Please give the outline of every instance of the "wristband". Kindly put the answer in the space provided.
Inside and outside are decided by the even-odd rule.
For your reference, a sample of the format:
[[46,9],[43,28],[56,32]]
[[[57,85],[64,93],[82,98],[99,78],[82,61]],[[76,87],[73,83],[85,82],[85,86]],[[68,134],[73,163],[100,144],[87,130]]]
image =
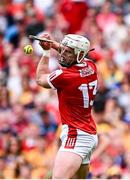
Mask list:
[[45,56],[49,58],[50,56],[50,50],[44,50],[43,52],[43,56]]

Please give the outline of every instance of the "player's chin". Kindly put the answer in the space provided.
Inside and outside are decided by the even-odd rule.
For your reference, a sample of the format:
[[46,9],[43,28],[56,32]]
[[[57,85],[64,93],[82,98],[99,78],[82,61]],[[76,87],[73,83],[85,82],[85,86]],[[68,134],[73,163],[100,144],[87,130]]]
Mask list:
[[67,67],[66,64],[59,62],[59,64],[63,67]]
[[71,64],[70,63],[62,62],[64,61],[59,61],[59,64],[63,67],[71,67]]
[[67,58],[66,60],[66,57],[62,56],[59,58],[59,64],[64,67],[70,67],[71,66],[73,61],[70,60],[69,62]]
[[67,67],[66,64],[65,58],[64,57],[60,57],[58,61],[61,66],[63,67]]

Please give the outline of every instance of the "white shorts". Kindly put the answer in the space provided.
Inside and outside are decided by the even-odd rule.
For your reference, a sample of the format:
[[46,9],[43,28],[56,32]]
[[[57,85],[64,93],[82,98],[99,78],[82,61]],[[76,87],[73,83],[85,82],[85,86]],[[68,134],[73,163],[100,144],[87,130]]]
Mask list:
[[68,125],[63,125],[62,127],[62,131],[60,136],[62,143],[60,148],[59,151],[63,151],[72,152],[81,156],[82,160],[83,158],[82,164],[89,164],[90,162],[90,158],[93,151],[97,145],[98,141],[98,139],[97,135],[90,134],[83,131],[75,128],[73,127],[68,127]]

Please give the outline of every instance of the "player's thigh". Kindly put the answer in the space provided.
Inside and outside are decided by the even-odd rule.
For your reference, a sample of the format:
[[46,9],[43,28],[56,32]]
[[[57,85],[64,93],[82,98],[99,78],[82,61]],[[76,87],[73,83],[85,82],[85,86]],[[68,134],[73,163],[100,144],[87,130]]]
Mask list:
[[53,174],[52,178],[55,179],[64,179],[62,178],[66,179],[74,177],[73,176],[78,170],[79,169],[82,162],[82,158],[79,155],[72,152],[70,152],[58,151],[55,161],[53,172]]
[[89,164],[82,164],[76,174],[74,178],[77,179],[86,179],[88,175],[89,171]]

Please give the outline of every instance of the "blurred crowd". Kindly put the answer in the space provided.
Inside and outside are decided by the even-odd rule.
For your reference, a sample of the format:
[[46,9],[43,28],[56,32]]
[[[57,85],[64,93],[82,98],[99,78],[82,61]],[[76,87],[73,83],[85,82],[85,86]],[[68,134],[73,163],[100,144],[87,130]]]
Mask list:
[[[116,178],[121,179],[123,178],[130,179],[130,1],[126,0],[1,0],[0,3],[0,179],[9,178],[27,179],[36,178],[47,179],[51,178],[52,169],[56,152],[59,146],[60,120],[58,109],[58,104],[55,90],[47,90],[37,86],[35,79],[35,73],[37,64],[42,54],[42,50],[36,41],[29,40],[28,35],[38,35],[43,32],[49,32],[59,43],[65,34],[71,33],[75,33],[83,35],[91,41],[91,47],[96,49],[87,55],[97,64],[99,84],[98,91],[94,105],[93,111],[93,115],[96,120],[99,138],[99,144],[92,157],[89,178]],[[58,68],[57,60],[58,56],[56,52],[52,51],[49,63],[50,72]],[[33,54],[29,55],[24,54],[23,47],[28,44],[32,44],[34,50]]]

